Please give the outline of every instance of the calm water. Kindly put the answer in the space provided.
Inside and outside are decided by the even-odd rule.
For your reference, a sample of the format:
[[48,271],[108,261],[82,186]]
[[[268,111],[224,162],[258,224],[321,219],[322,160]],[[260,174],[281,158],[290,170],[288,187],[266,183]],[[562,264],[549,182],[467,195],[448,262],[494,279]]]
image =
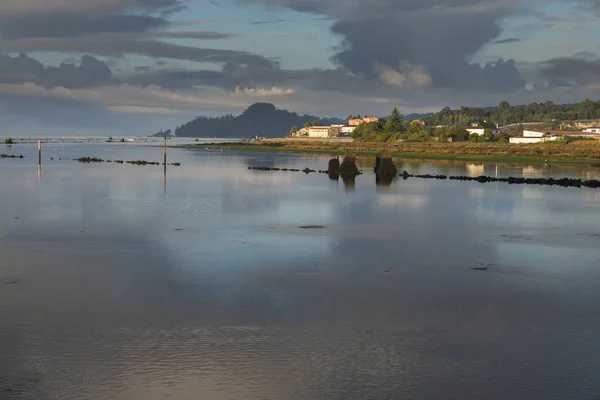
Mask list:
[[[0,159],[0,399],[277,399],[494,399],[597,400],[600,396],[600,190],[450,181],[396,180],[389,186],[376,186],[370,159],[359,160],[365,171],[353,184],[329,180],[325,174],[249,171],[251,165],[326,169],[327,157],[208,151],[169,150],[169,160],[182,162],[182,167],[169,167],[165,184],[162,167],[80,163],[49,158],[95,156],[107,159],[162,161],[162,149],[116,144],[45,146],[42,169],[38,175],[35,146],[0,147],[0,153],[25,154],[25,160]],[[599,168],[410,162],[398,166],[409,172],[504,176],[564,176],[600,179]],[[300,229],[299,225],[325,225],[324,229]],[[474,271],[484,263],[488,271]]]

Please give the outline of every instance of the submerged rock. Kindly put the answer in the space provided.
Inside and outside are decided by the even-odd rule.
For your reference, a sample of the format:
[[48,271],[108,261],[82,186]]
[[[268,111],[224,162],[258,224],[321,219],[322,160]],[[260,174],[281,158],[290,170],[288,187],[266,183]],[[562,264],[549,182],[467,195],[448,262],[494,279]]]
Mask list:
[[99,163],[104,162],[104,160],[99,158],[85,157],[81,157],[73,160],[85,163],[90,163],[94,162],[95,163]]
[[414,175],[403,171],[400,175],[403,179],[407,179],[410,177],[426,179],[446,179],[462,181],[472,181],[480,183],[501,182],[511,184],[544,185],[568,187],[577,187],[600,188],[600,181],[596,180],[591,180],[585,181],[580,179],[564,178],[557,179],[555,178],[539,178],[509,177],[503,178],[484,176],[478,176],[474,177],[470,176],[456,176],[436,175]]

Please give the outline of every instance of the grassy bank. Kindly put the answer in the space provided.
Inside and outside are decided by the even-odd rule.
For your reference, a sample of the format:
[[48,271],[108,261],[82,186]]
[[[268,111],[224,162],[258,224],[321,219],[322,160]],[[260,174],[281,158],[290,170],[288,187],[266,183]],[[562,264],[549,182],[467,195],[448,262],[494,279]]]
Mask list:
[[431,160],[477,161],[482,162],[525,163],[595,164],[600,165],[600,142],[584,141],[579,141],[568,144],[549,143],[533,144],[525,144],[475,143],[470,142],[448,143],[411,143],[407,142],[395,143],[352,142],[304,141],[284,139],[270,139],[257,142],[208,145],[204,144],[200,145],[179,146],[184,148],[209,149],[224,149],[238,151],[284,152],[319,154],[343,154],[350,152],[358,155],[371,156],[383,151],[389,153],[394,157],[401,158]]

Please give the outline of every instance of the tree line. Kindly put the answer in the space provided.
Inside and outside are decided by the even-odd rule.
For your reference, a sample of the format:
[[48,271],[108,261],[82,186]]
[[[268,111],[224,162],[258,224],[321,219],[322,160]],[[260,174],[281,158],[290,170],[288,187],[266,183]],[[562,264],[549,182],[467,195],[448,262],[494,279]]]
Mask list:
[[[600,119],[600,101],[586,100],[580,103],[565,105],[556,105],[552,102],[537,103],[521,106],[512,106],[506,101],[501,102],[497,108],[462,107],[455,110],[446,107],[439,112],[424,118],[425,126],[415,121],[406,121],[397,108],[393,109],[391,115],[388,119],[377,122],[363,123],[357,126],[352,135],[355,140],[362,141],[392,142],[400,140],[417,142],[430,141],[456,141],[493,142],[508,143],[510,137],[522,134],[523,128],[520,124],[526,122],[540,122],[549,126],[554,125],[561,121],[593,119]],[[496,125],[514,125],[509,129],[505,129],[494,135],[491,129],[486,129],[483,135],[469,133],[466,128],[474,122],[484,121]]]
[[559,121],[573,120],[600,119],[600,101],[593,101],[588,99],[580,103],[574,104],[558,105],[550,101],[526,105],[512,106],[506,101],[502,101],[497,108],[462,107],[454,110],[446,107],[437,113],[425,118],[425,122],[430,126],[447,125],[453,125],[465,127],[475,121],[481,121],[485,120],[494,124],[507,125],[525,122],[541,122],[550,124]]
[[[508,143],[510,137],[522,133],[522,126],[518,125],[511,129],[495,135],[491,129],[485,129],[483,135],[475,133],[471,134],[466,130],[464,126],[455,125],[434,127],[423,125],[417,121],[408,121],[404,120],[402,115],[395,106],[387,120],[381,119],[377,122],[362,123],[355,128],[351,135],[356,141],[385,142],[405,141],[412,142],[418,142],[437,141],[441,142],[454,141],[493,142]],[[470,120],[469,125],[474,121]]]

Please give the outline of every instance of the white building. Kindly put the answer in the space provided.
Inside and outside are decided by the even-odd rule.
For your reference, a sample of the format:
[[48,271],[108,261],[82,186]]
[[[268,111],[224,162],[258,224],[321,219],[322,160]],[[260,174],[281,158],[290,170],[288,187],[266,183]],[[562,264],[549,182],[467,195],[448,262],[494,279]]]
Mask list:
[[309,128],[308,135],[309,137],[318,138],[325,138],[329,137],[330,126],[314,126]]
[[545,136],[547,132],[524,130],[522,136],[511,137],[509,140],[510,143],[538,143],[548,141],[553,141],[558,139],[558,136],[552,134]]
[[541,138],[544,136],[545,132],[537,131],[524,130],[523,133],[523,137],[530,137]]
[[344,126],[342,127],[340,132],[342,136],[349,136],[356,128],[356,126]]
[[[546,139],[551,139],[549,138],[539,137],[535,137],[515,136],[517,137],[513,137],[509,138],[509,143],[538,143],[546,141]],[[556,138],[552,139],[556,141]]]
[[[474,122],[468,127],[466,129],[469,133],[470,134],[476,133],[480,136],[484,135],[486,129],[490,129],[493,134],[497,134],[499,131],[497,126],[493,128],[493,125],[489,124],[487,124],[484,120],[484,123]],[[488,126],[487,128],[485,127]]]
[[537,143],[557,140],[562,137],[579,137],[589,139],[600,139],[600,134],[598,133],[586,131],[550,131],[546,132],[525,130],[523,132],[523,136],[513,137],[509,139],[509,143]]
[[600,133],[600,128],[588,128],[584,130],[584,132],[593,133]]

